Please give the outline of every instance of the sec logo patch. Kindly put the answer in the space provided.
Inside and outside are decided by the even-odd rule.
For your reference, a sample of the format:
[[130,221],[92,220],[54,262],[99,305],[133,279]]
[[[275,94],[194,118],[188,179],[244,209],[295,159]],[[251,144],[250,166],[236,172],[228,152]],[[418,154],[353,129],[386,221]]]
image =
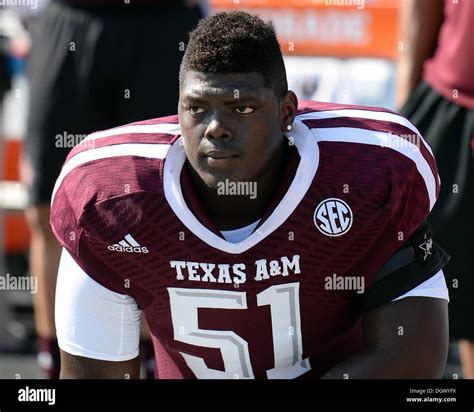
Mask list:
[[335,237],[343,235],[349,231],[352,225],[353,217],[352,211],[348,204],[340,199],[334,198],[330,198],[323,201],[316,207],[314,215],[314,222],[319,231],[325,235],[332,237]]

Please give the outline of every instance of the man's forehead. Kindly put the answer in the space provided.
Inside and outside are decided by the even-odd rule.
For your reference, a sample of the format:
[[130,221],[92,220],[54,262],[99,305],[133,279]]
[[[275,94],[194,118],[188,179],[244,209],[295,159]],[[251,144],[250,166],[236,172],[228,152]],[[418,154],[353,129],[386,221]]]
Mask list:
[[228,73],[224,74],[206,73],[190,71],[186,75],[181,90],[181,94],[187,97],[216,96],[221,96],[230,94],[234,95],[237,93],[240,95],[254,95],[258,94],[256,89],[265,88],[262,75],[258,73]]

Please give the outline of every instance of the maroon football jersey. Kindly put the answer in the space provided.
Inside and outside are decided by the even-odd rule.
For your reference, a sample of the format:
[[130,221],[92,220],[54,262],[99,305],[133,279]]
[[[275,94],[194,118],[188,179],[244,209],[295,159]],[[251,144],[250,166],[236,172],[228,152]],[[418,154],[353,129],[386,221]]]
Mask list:
[[186,158],[176,116],[150,120],[92,134],[70,153],[54,189],[51,223],[57,238],[89,276],[110,290],[132,296],[146,315],[155,347],[159,378],[280,378],[319,377],[344,359],[362,349],[361,315],[357,308],[357,296],[372,285],[378,271],[427,217],[438,195],[440,183],[432,153],[414,126],[398,114],[384,109],[302,101],[291,132],[286,133],[290,147],[287,173],[282,180],[278,197],[251,236],[239,243],[227,243],[191,193],[184,196],[181,188],[192,186],[184,167]]

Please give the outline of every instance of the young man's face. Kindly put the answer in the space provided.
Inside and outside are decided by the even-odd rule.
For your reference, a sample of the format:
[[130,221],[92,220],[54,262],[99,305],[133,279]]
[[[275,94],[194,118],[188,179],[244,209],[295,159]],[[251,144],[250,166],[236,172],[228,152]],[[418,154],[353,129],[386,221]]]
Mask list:
[[191,165],[208,187],[216,188],[218,183],[227,180],[236,182],[243,181],[256,181],[271,161],[284,139],[282,131],[280,103],[271,89],[265,87],[262,75],[254,73],[217,74],[187,71],[181,85],[178,111],[185,152]]

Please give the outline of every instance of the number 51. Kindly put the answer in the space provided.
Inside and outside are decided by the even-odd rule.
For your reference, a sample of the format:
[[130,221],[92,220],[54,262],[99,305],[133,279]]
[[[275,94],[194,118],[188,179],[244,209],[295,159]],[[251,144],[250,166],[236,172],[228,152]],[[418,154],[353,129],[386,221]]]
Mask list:
[[[232,331],[219,331],[200,329],[198,325],[198,308],[235,309],[247,309],[246,292],[204,289],[168,288],[174,334],[174,339],[183,342],[197,346],[220,349],[224,365],[224,371],[208,368],[203,358],[180,352],[189,367],[198,379],[225,379],[234,378],[253,379],[254,375],[249,354],[248,342],[243,339]],[[271,379],[293,379],[307,372],[311,369],[308,359],[302,359],[302,341],[299,296],[299,282],[272,286],[257,294],[257,306],[270,305],[274,351],[274,368],[266,371],[267,377]]]

